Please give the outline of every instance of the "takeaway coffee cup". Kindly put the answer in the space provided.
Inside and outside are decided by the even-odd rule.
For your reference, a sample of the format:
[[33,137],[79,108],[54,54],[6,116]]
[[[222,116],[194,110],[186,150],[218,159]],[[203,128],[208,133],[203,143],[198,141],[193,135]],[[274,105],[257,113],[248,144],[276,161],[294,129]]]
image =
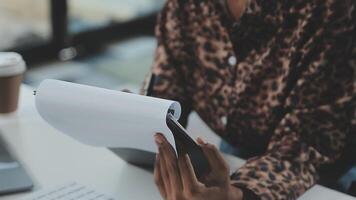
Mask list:
[[18,104],[19,93],[20,87],[22,80],[23,75],[26,69],[26,65],[21,55],[13,52],[0,52],[0,113],[10,113],[16,111]]

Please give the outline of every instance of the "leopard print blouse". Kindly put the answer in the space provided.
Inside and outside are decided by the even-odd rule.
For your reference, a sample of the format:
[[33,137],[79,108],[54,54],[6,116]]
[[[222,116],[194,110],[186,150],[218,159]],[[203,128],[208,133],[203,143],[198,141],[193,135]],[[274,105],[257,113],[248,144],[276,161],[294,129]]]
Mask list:
[[177,100],[182,104],[185,119],[192,109],[220,136],[250,157],[245,165],[231,176],[234,185],[253,192],[262,200],[279,199],[295,199],[318,181],[318,168],[323,165],[334,162],[341,156],[349,137],[356,134],[355,125],[356,83],[355,79],[356,65],[356,8],[354,0],[252,0],[239,21],[233,21],[218,0],[168,0],[159,16],[156,31],[158,42],[155,60],[152,71],[157,76],[153,89],[153,96]]

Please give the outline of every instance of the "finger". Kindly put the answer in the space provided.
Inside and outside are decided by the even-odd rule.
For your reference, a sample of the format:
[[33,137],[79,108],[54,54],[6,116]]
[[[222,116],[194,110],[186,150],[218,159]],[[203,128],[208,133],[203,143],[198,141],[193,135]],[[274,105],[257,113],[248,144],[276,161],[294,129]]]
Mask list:
[[198,179],[197,178],[193,167],[190,159],[188,155],[187,154],[178,159],[178,163],[182,180],[183,186],[183,190],[186,191],[193,193],[197,190],[199,183]]
[[211,172],[208,176],[208,178],[213,179],[215,180],[213,181],[225,182],[228,178],[229,180],[229,167],[222,155],[215,146],[206,142],[201,138],[198,138],[197,141],[198,143],[201,147],[208,161],[210,166]]
[[228,171],[228,166],[224,159],[222,155],[216,147],[215,145],[210,144],[206,142],[201,138],[199,137],[197,140],[198,143],[201,147],[208,160],[209,163],[212,171]]
[[160,155],[158,154],[157,153],[156,158],[154,170],[154,179],[160,193],[164,200],[165,198],[166,200],[166,193],[165,186],[163,181],[161,169],[160,164]]
[[[170,177],[169,172],[167,168],[166,163],[164,156],[160,153],[160,169],[162,174],[164,174],[163,177],[165,189],[167,197],[167,198],[172,196],[175,190],[176,190],[174,185],[172,185],[172,182]],[[162,152],[161,150],[159,151]]]
[[159,165],[158,163],[160,173],[162,178],[163,186],[165,191],[166,197],[170,194],[171,194],[171,183],[169,177],[168,171],[166,170],[165,163],[165,159],[162,155],[161,150],[160,141],[158,141],[155,137],[155,141],[159,147],[158,146],[159,154],[158,152],[159,157],[158,159],[159,163]]
[[160,155],[161,153],[163,159],[162,162],[162,167],[167,171],[171,186],[172,190],[171,192],[176,192],[178,193],[182,191],[182,185],[180,176],[179,171],[176,154],[173,148],[165,138],[162,134],[156,134],[156,136],[155,136],[160,144]]

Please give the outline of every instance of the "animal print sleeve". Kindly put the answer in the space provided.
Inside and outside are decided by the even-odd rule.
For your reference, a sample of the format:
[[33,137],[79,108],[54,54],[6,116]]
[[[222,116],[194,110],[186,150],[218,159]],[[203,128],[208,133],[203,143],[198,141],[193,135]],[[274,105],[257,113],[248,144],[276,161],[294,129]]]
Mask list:
[[185,90],[185,84],[184,67],[182,55],[183,42],[181,38],[179,14],[177,15],[178,2],[175,0],[171,0],[166,3],[159,16],[155,31],[158,44],[155,55],[155,60],[152,69],[152,73],[155,77],[154,85],[153,87],[152,96],[168,99],[175,100],[181,103],[182,109],[182,114],[180,119],[181,125],[186,125],[188,116],[191,110],[191,102]]
[[355,137],[356,82],[355,78],[356,64],[355,11],[345,12],[341,15],[331,15],[325,21],[325,28],[313,36],[305,47],[304,61],[308,60],[310,64],[303,70],[297,69],[303,65],[296,63],[295,73],[300,73],[299,79],[291,77],[289,81],[291,88],[290,94],[287,98],[286,103],[287,112],[275,129],[266,153],[262,156],[249,159],[245,165],[232,175],[233,184],[239,187],[250,189],[263,200],[280,199],[294,200],[315,184],[318,178],[318,170],[321,165],[333,163],[341,155],[349,137]]

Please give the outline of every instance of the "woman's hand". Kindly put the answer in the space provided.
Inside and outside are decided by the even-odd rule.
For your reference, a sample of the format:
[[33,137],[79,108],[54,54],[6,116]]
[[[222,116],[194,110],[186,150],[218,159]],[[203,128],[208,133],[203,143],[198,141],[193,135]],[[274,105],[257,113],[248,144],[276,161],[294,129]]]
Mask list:
[[157,145],[159,149],[159,153],[157,155],[154,172],[155,182],[159,190],[162,197],[166,200],[242,200],[242,191],[230,184],[229,167],[215,146],[204,142],[203,140],[198,138],[197,142],[202,148],[210,164],[211,172],[204,178],[203,182],[199,182],[196,177],[192,164],[188,155],[177,159],[175,152],[173,148],[162,134],[156,134],[155,139]]

